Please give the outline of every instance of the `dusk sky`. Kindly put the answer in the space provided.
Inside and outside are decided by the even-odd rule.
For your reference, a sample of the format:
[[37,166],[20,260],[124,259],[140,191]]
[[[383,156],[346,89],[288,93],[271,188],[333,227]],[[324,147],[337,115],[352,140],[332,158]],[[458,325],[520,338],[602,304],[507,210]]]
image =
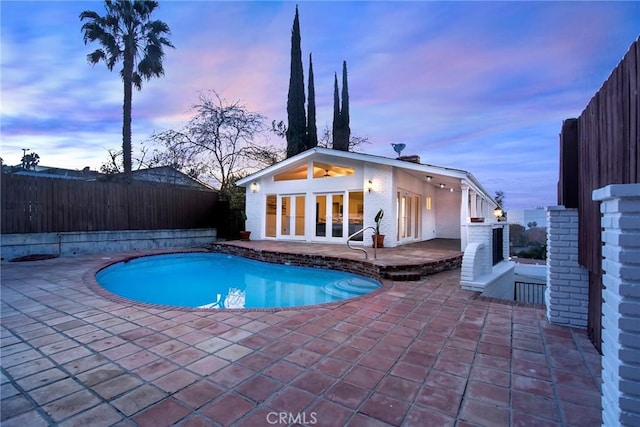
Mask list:
[[[318,129],[332,125],[334,72],[340,76],[343,59],[347,61],[352,135],[370,138],[361,151],[395,158],[391,143],[404,142],[407,146],[403,154],[419,154],[423,163],[464,169],[474,174],[488,191],[504,190],[506,210],[555,205],[558,174],[558,136],[563,120],[578,116],[640,34],[640,2],[298,2],[306,85],[309,53],[313,53]],[[25,147],[39,154],[41,165],[78,169],[88,166],[97,170],[108,158],[107,149],[121,149],[123,88],[118,65],[111,73],[103,63],[91,67],[85,57],[99,45],[84,45],[79,14],[88,9],[104,15],[104,3],[78,1],[56,2],[1,1],[1,156],[5,164],[19,164]],[[190,109],[202,92],[214,90],[229,101],[240,100],[250,109],[266,116],[266,122],[285,120],[290,61],[290,37],[296,2],[162,1],[153,18],[166,22],[171,30],[170,39],[176,48],[166,52],[164,77],[144,83],[142,91],[133,91],[133,146],[138,146],[155,132],[181,128],[193,115]],[[285,142],[270,134],[271,143],[285,147]]]

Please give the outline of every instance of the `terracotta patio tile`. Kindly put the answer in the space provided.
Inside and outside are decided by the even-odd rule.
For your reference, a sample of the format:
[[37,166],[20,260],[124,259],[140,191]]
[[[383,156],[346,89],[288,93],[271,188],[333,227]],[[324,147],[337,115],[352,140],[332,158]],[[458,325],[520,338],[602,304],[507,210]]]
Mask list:
[[332,357],[328,356],[323,358],[315,365],[314,369],[332,376],[335,377],[340,377],[351,368],[352,364],[346,361]]
[[286,386],[281,390],[267,402],[268,406],[279,412],[285,412],[295,414],[300,413],[315,399],[315,395],[298,388],[290,386]]
[[392,374],[405,379],[412,381],[421,383],[425,380],[430,369],[430,364],[424,365],[418,365],[401,361],[396,363],[391,371]]
[[92,390],[107,400],[109,400],[117,396],[129,392],[143,383],[135,376],[128,374],[124,374],[100,383],[93,387]]
[[489,384],[485,382],[469,381],[465,393],[465,398],[475,399],[487,402],[498,406],[509,407],[510,403],[510,390],[507,388]]
[[207,332],[200,330],[196,330],[192,332],[175,338],[189,345],[195,345],[207,340],[211,338],[211,334]]
[[149,352],[150,351],[160,356],[168,356],[171,354],[183,349],[187,347],[186,343],[176,340],[170,340],[159,344],[153,347],[149,348]]
[[166,393],[151,385],[143,384],[143,385],[127,393],[111,402],[116,408],[126,415],[130,416],[151,405],[165,398],[166,397]]
[[562,425],[560,422],[552,421],[548,419],[540,418],[530,414],[521,412],[514,409],[512,412],[512,421],[511,425],[514,427],[527,427],[531,426],[542,427],[561,427]]
[[240,328],[233,328],[219,335],[223,339],[236,343],[250,336],[254,333]]
[[238,343],[243,346],[256,350],[261,348],[271,342],[265,337],[257,334],[253,334],[239,341]]
[[228,365],[229,365],[229,362],[216,356],[210,355],[212,356],[206,356],[186,366],[186,370],[187,369],[196,373],[202,376],[210,375]]
[[355,409],[359,407],[362,402],[369,394],[369,390],[344,381],[339,381],[328,390],[325,392],[325,398],[329,400],[340,404],[349,408]]
[[138,376],[146,381],[151,381],[162,376],[167,374],[181,367],[165,359],[159,359],[133,371]]
[[110,405],[105,403],[99,405],[72,417],[64,422],[60,423],[60,427],[82,427],[86,426],[97,427],[108,427],[123,419],[122,415]]
[[319,338],[315,338],[302,347],[307,350],[312,351],[319,354],[324,355],[331,353],[332,351],[336,349],[336,343]]
[[126,343],[126,344],[106,350],[106,351],[101,352],[102,355],[112,360],[118,360],[131,355],[138,352],[143,349],[131,343]]
[[516,390],[530,393],[545,397],[554,398],[554,392],[551,382],[516,374],[512,374],[512,386],[513,390]]
[[359,336],[355,336],[348,340],[346,344],[357,349],[366,351],[371,349],[377,342],[374,340]]
[[26,413],[34,409],[34,405],[27,399],[21,395],[17,395],[4,399],[0,400],[0,421],[4,422],[5,420],[13,418]]
[[240,359],[236,362],[251,369],[255,371],[260,371],[269,366],[275,361],[278,360],[277,356],[261,352],[255,352]]
[[188,386],[172,396],[179,401],[195,409],[197,409],[206,404],[212,401],[224,393],[223,389],[212,382],[208,380],[202,380]]
[[280,360],[264,370],[264,374],[281,381],[288,382],[298,376],[303,370],[302,368],[298,366],[284,360]]
[[517,339],[513,338],[513,348],[521,349],[523,350],[542,353],[544,352],[544,347],[543,343],[539,340],[537,341],[521,339]]
[[372,389],[378,384],[380,380],[384,375],[382,372],[364,367],[360,366],[355,366],[344,376],[344,380],[354,384],[368,389]]
[[457,361],[442,357],[438,357],[438,358],[433,366],[433,369],[437,370],[461,377],[466,378],[469,376],[471,365],[468,363]]
[[251,411],[235,424],[239,427],[248,426],[269,426],[271,421],[275,424],[271,424],[277,427],[277,414],[270,408],[258,407]]
[[567,425],[576,427],[602,425],[602,420],[600,406],[589,407],[561,401],[560,404],[561,410]]
[[376,390],[381,393],[388,395],[396,399],[411,403],[414,399],[421,386],[417,383],[391,375],[389,375],[382,379]]
[[281,340],[286,341],[296,346],[299,346],[306,343],[312,339],[312,337],[308,335],[294,331],[282,337]]
[[542,379],[547,381],[551,381],[551,374],[547,364],[541,364],[530,362],[526,360],[520,360],[514,359],[512,362],[512,372],[516,374],[533,377],[534,378]]
[[212,425],[212,421],[208,418],[201,415],[191,415],[183,420],[180,424],[180,427],[209,427]]
[[443,427],[454,426],[455,419],[442,414],[417,407],[411,407],[402,423],[402,427],[417,427],[434,426]]
[[66,378],[56,382],[34,390],[29,393],[30,396],[37,404],[42,405],[64,396],[83,390],[83,387],[71,378]]
[[211,404],[202,408],[201,412],[215,422],[225,425],[229,425],[249,412],[255,405],[241,396],[231,393],[229,393],[224,395]]
[[174,393],[199,380],[198,376],[185,370],[178,370],[170,373],[154,381],[154,385],[167,392],[168,393]]
[[236,386],[256,373],[252,370],[237,364],[230,364],[209,376],[211,380],[226,387],[231,388]]
[[314,403],[302,413],[306,416],[307,423],[303,425],[312,425],[318,427],[333,427],[346,425],[346,421],[352,416],[352,411],[323,399],[321,399]]
[[477,353],[474,360],[474,365],[487,367],[503,371],[510,372],[511,366],[511,359],[497,356]]
[[100,403],[100,400],[88,390],[83,389],[74,393],[53,401],[43,406],[43,410],[57,423],[67,418],[79,413]]
[[512,393],[512,410],[538,417],[555,419],[559,419],[558,403],[555,399],[521,392],[513,390]]
[[334,378],[319,372],[309,371],[305,371],[292,382],[292,385],[316,395],[322,394],[335,380]]
[[555,384],[557,391],[558,397],[560,400],[576,404],[595,407],[601,404],[601,394],[597,389],[586,387],[577,387],[561,383],[557,383]]
[[296,364],[303,367],[309,367],[318,361],[323,355],[304,349],[295,349],[289,354],[284,359],[288,361]]
[[458,412],[462,398],[462,395],[446,388],[438,387],[424,386],[419,391],[415,400],[418,404],[430,410],[435,410],[452,417],[456,416]]
[[374,393],[363,405],[360,412],[374,418],[393,425],[400,425],[410,407],[408,404],[378,393]]
[[510,418],[509,408],[494,405],[490,403],[468,398],[465,397],[460,414],[459,418],[466,421],[479,425],[494,426],[504,426],[508,425]]
[[220,358],[227,360],[231,362],[234,362],[249,354],[253,353],[253,349],[236,344],[233,344],[225,348],[216,352],[215,355]]
[[[57,368],[52,368],[21,379],[16,382],[23,390],[28,391],[36,388],[41,387],[64,378],[68,378],[68,374]],[[3,399],[4,397],[4,389],[3,391]]]
[[391,368],[396,362],[396,358],[389,358],[376,353],[370,352],[359,361],[359,365],[367,367],[385,372]]
[[189,408],[172,398],[168,398],[153,406],[137,414],[133,418],[137,425],[144,427],[145,426],[153,427],[168,426],[172,425],[179,421],[190,413]]
[[592,376],[588,375],[583,375],[574,372],[564,371],[557,369],[552,369],[551,373],[553,380],[557,383],[561,383],[568,386],[577,387],[582,387],[587,389],[591,389],[596,385]]
[[350,427],[388,427],[391,425],[388,423],[380,420],[371,416],[366,415],[361,413],[357,413],[351,420],[347,426]]
[[470,379],[484,382],[498,386],[505,387],[510,387],[511,379],[511,375],[507,372],[479,366],[473,366],[471,372]]
[[289,342],[278,340],[262,348],[261,352],[262,351],[270,353],[274,355],[282,357],[287,355],[297,348],[297,346]]
[[119,376],[125,373],[125,370],[113,363],[108,363],[95,368],[84,372],[75,377],[84,384],[90,387],[108,380]]
[[[269,398],[282,388],[282,384],[268,377],[259,375],[249,379],[235,389],[236,391],[256,402],[259,403],[263,402]],[[301,388],[305,388],[297,384],[296,385]]]
[[36,360],[42,357],[40,353],[33,349],[26,349],[28,350],[18,352],[13,354],[5,355],[3,354],[1,359],[2,367],[6,369],[14,366],[24,364],[24,363]]
[[168,358],[173,362],[177,364],[182,366],[186,366],[196,361],[201,359],[207,355],[207,353],[201,350],[191,347],[189,347],[171,354]]
[[144,350],[132,354],[123,358],[118,360],[118,362],[123,368],[131,370],[142,366],[152,362],[158,359],[158,356],[146,350]]
[[47,427],[49,424],[38,411],[34,410],[32,411],[26,412],[16,416],[8,419],[4,419],[2,422],[3,427]]
[[92,354],[90,350],[84,347],[79,346],[72,348],[50,355],[49,357],[54,361],[59,364],[63,364],[77,359],[85,357]]

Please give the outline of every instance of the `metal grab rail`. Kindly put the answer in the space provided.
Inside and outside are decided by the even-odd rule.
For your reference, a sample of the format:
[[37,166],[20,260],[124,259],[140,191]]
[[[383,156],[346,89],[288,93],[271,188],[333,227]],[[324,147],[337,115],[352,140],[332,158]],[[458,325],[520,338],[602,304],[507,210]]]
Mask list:
[[[370,226],[355,232],[348,237],[346,243],[349,249],[355,250],[359,250],[363,252],[364,252],[366,261],[368,258],[368,252],[363,248],[356,248],[351,246],[350,243],[351,239],[361,233],[369,229],[371,229],[375,232],[376,231],[375,227],[371,226]],[[377,239],[374,239],[374,259],[377,259]]]

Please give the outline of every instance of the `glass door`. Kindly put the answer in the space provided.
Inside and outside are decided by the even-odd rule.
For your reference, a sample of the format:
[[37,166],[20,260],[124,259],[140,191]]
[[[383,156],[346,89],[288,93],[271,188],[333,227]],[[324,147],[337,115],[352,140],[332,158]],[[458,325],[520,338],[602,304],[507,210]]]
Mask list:
[[291,238],[296,239],[303,238],[305,229],[305,195],[284,195],[279,197],[278,212],[279,216],[278,225],[279,225],[278,232],[279,237],[284,238]]
[[345,223],[349,216],[344,214],[344,194],[317,194],[315,197],[315,236],[316,240],[330,240],[341,241],[346,238],[345,231]]

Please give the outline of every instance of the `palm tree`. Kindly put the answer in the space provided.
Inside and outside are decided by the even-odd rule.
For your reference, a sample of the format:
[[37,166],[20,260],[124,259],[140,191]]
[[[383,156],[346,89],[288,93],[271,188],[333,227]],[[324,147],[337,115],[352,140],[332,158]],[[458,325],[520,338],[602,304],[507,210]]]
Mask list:
[[151,20],[150,16],[158,6],[157,1],[125,0],[105,0],[106,16],[101,16],[93,11],[85,11],[80,14],[80,20],[85,22],[82,26],[85,44],[96,41],[103,45],[87,56],[88,63],[95,65],[102,60],[111,72],[117,63],[122,62],[124,66],[120,72],[124,85],[123,122],[123,163],[126,180],[130,181],[132,164],[131,150],[132,86],[141,91],[143,78],[147,80],[164,75],[162,60],[164,56],[163,46],[174,47],[164,35],[171,34],[167,24],[158,20]]

